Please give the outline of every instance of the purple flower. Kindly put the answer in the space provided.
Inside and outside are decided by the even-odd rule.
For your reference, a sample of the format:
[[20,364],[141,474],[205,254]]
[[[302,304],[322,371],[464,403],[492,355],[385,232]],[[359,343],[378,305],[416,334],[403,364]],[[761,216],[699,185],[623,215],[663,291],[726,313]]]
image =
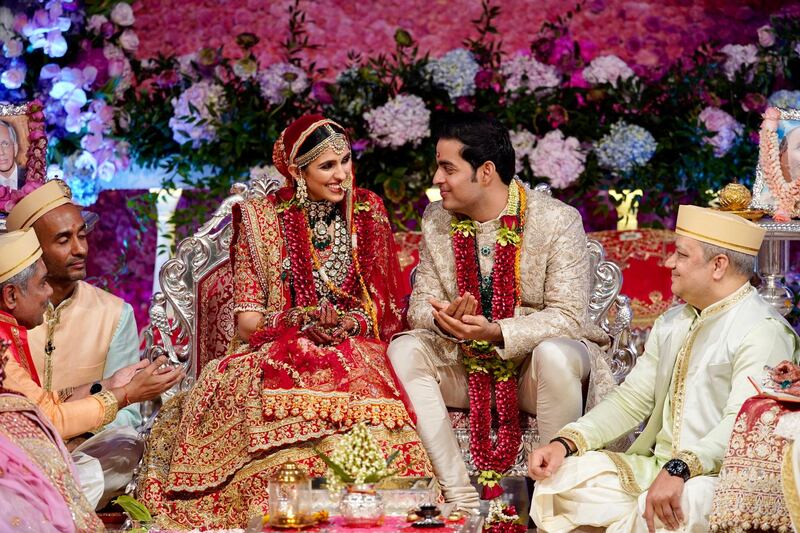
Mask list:
[[302,93],[308,86],[308,78],[305,72],[301,68],[289,63],[276,63],[267,68],[259,77],[262,95],[271,104],[280,104],[289,96]]
[[351,149],[355,152],[361,152],[365,151],[368,147],[370,143],[369,139],[359,139],[351,143]]
[[722,157],[727,153],[744,130],[743,125],[739,123],[729,114],[721,109],[709,106],[703,109],[698,117],[698,121],[709,131],[716,135],[704,137],[704,141],[714,147],[714,153],[716,157]]
[[15,58],[20,56],[23,52],[24,47],[21,39],[10,39],[3,44],[3,53],[6,58]]
[[758,28],[757,32],[759,43],[763,47],[768,48],[775,44],[776,39],[774,30],[770,25],[765,25]]
[[330,84],[326,82],[322,81],[318,81],[312,84],[311,91],[314,98],[323,105],[329,105],[333,104],[333,99],[328,90]]
[[561,78],[556,67],[539,62],[533,57],[522,55],[518,55],[502,64],[501,70],[505,79],[505,86],[506,92],[517,92],[528,93],[543,89],[556,87],[560,84]]
[[[169,125],[173,132],[173,139],[180,144],[192,141],[192,146],[197,147],[204,142],[214,139],[216,131],[209,109],[212,107],[218,110],[223,101],[224,90],[221,86],[207,81],[200,81],[192,85],[177,98],[172,99],[171,103],[174,111],[173,117],[169,120]],[[202,120],[206,120],[205,124],[197,124]]]
[[745,45],[727,44],[719,50],[728,57],[723,66],[724,71],[728,79],[733,81],[740,70],[746,69],[758,61],[758,48],[754,45]]
[[25,79],[26,72],[25,68],[15,67],[4,70],[0,76],[0,82],[8,89],[17,89],[21,87]]

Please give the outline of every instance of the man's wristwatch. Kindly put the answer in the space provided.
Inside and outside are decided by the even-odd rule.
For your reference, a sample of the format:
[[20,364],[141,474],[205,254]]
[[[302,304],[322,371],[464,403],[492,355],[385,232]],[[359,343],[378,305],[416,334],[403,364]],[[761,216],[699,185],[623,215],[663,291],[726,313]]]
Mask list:
[[90,388],[90,394],[95,394],[100,393],[103,389],[101,382],[97,381],[92,384]]
[[667,473],[673,476],[680,477],[686,482],[690,477],[690,471],[689,467],[687,463],[680,459],[675,458],[670,460],[664,465],[663,469],[667,471]]

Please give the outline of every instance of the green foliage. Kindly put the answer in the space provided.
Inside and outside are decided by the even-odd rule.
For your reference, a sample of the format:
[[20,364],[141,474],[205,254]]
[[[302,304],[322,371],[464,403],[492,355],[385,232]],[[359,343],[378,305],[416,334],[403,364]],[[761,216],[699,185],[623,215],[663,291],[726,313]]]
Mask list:
[[[284,60],[303,69],[312,83],[298,94],[287,92],[285,102],[273,105],[266,101],[256,77],[243,78],[235,73],[236,63],[224,57],[221,50],[203,50],[190,68],[181,70],[176,57],[160,57],[147,63],[132,62],[139,84],[125,92],[121,122],[125,122],[131,156],[144,167],[162,167],[170,176],[164,187],[180,185],[201,188],[216,202],[227,194],[232,183],[247,180],[251,168],[271,163],[272,146],[283,128],[305,112],[320,112],[346,126],[353,141],[357,184],[380,193],[397,228],[413,228],[427,202],[423,192],[430,186],[435,168],[434,147],[431,139],[397,148],[381,147],[371,141],[364,114],[403,92],[423,98],[434,126],[442,114],[459,109],[473,109],[495,115],[512,130],[523,128],[540,137],[557,128],[567,137],[577,137],[587,154],[585,169],[575,184],[554,194],[575,206],[589,199],[603,210],[608,205],[593,199],[609,188],[642,188],[645,192],[638,213],[665,217],[675,212],[675,202],[706,203],[715,191],[733,180],[750,186],[757,160],[758,146],[750,137],[759,128],[762,106],[745,106],[747,98],[764,98],[777,88],[788,88],[800,84],[800,59],[793,48],[800,39],[800,21],[790,17],[775,17],[772,21],[777,43],[769,48],[758,46],[758,63],[730,81],[723,70],[725,58],[716,42],[702,45],[693,55],[665,69],[644,72],[616,85],[605,83],[586,87],[569,79],[570,73],[579,73],[586,65],[579,43],[570,38],[570,20],[583,8],[581,3],[556,20],[544,24],[531,41],[531,54],[542,62],[554,61],[563,75],[560,87],[528,93],[506,93],[500,66],[505,57],[495,23],[502,7],[492,0],[482,0],[481,13],[473,22],[475,35],[463,41],[479,63],[481,80],[473,95],[452,100],[444,89],[435,85],[426,69],[429,60],[408,30],[396,29],[394,52],[366,57],[353,53],[348,56],[348,68],[333,81],[324,80],[324,72],[305,62],[306,52],[319,46],[308,39],[306,14],[299,0],[293,1],[288,12],[289,37],[282,43]],[[168,123],[174,112],[170,103],[196,80],[211,80],[224,88],[221,107],[210,111],[210,120],[216,131],[214,139],[196,146],[175,143]],[[658,149],[647,163],[623,175],[601,168],[591,148],[620,120],[643,127],[654,136]],[[728,152],[718,157],[703,139],[709,135],[697,118],[706,106],[715,106],[732,115],[745,129]],[[236,39],[246,59],[256,62],[251,50],[258,38],[244,33]],[[530,184],[545,181],[526,165],[519,176]],[[197,211],[184,216],[179,225],[199,218]],[[170,76],[179,78],[177,83],[161,83]],[[60,142],[78,144],[78,138]]]

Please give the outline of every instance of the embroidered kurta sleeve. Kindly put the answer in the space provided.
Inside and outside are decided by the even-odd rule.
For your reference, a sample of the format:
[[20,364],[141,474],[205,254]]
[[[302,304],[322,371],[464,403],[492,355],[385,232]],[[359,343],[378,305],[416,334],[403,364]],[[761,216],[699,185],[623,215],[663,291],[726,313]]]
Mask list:
[[[104,379],[108,378],[120,369],[139,362],[139,346],[138,331],[132,307],[128,303],[124,303],[118,324],[109,347],[103,374]],[[119,410],[115,419],[106,427],[132,426],[137,428],[142,422],[140,404],[136,403]]]
[[544,292],[544,307],[540,310],[521,316],[498,320],[504,339],[504,347],[498,351],[503,359],[515,359],[528,354],[541,342],[547,339],[560,337],[579,338],[583,333],[588,316],[587,309],[589,290],[589,259],[586,247],[586,238],[580,215],[576,210],[570,209],[564,216],[565,224],[554,233],[554,237],[547,249],[546,274]]
[[419,251],[419,261],[414,276],[414,284],[409,304],[408,319],[409,326],[413,329],[427,329],[441,333],[435,324],[429,299],[434,298],[441,300],[447,300],[443,286],[435,270],[432,256],[424,237],[422,238]]
[[[677,451],[676,455],[690,466],[692,475],[713,474],[719,471],[737,415],[745,400],[755,394],[754,388],[747,378],[751,376],[758,376],[762,374],[764,365],[774,365],[784,360],[793,360],[797,347],[794,335],[785,326],[775,319],[765,319],[762,323],[755,326],[745,338],[732,360],[730,381],[731,385],[720,422],[702,438],[686,448]],[[691,410],[683,416],[692,416]]]
[[4,386],[8,389],[22,394],[36,404],[65,440],[80,434],[94,430],[102,424],[105,414],[105,409],[102,403],[93,396],[70,402],[60,402],[57,392],[47,392],[39,386],[31,379],[30,374],[14,360],[11,359],[7,361],[5,369],[6,375]]
[[576,421],[564,427],[557,435],[571,439],[577,445],[580,453],[601,448],[629,432],[649,417],[655,407],[655,383],[659,358],[659,338],[662,333],[662,321],[660,317],[655,323],[646,343],[644,354],[638,357],[634,367],[623,383],[613,391],[588,413]]

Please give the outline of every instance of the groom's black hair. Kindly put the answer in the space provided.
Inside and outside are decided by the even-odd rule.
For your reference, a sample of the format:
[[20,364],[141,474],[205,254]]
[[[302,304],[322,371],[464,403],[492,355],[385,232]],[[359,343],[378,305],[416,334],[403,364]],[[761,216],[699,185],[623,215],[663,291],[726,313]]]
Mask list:
[[447,139],[457,140],[464,145],[460,153],[461,157],[471,165],[474,170],[487,161],[493,161],[502,182],[509,185],[515,174],[515,152],[510,140],[508,129],[496,118],[479,112],[459,112],[439,115],[441,121],[435,129],[434,135],[436,140]]

